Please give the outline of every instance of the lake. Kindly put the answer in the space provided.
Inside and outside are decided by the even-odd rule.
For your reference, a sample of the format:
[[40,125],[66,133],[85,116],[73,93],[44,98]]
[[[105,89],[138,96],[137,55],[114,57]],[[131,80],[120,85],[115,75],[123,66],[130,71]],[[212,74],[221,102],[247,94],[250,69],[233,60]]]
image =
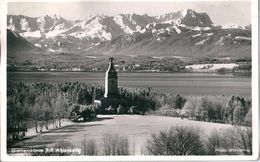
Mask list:
[[[227,74],[223,75],[214,73],[118,73],[119,86],[123,87],[140,88],[146,88],[150,85],[153,89],[153,90],[185,95],[230,95],[251,96],[251,76],[235,76],[231,74]],[[8,80],[23,81],[53,81],[64,82],[68,81],[75,82],[77,81],[80,82],[99,83],[104,84],[105,73],[97,72],[8,72],[7,76]]]

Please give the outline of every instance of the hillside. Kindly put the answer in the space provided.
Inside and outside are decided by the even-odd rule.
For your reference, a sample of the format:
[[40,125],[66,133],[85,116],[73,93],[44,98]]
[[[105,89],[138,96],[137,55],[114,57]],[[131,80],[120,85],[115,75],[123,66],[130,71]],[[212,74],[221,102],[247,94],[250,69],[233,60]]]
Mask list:
[[26,52],[31,51],[36,49],[36,47],[25,39],[15,32],[11,30],[7,30],[7,40],[8,44],[7,45],[7,49],[8,53],[13,54],[19,52],[17,51],[22,52]]
[[144,33],[136,33],[130,36],[121,36],[109,42],[104,42],[88,51],[87,52],[92,54],[95,53],[109,54],[126,55],[136,55],[159,56],[184,56],[188,57],[203,56],[209,56],[213,57],[224,56],[251,56],[251,34],[249,31],[245,31],[241,29],[212,29],[204,31],[193,31],[185,32],[186,29],[178,26],[180,33],[171,33],[166,30],[158,28],[156,31],[153,29]]

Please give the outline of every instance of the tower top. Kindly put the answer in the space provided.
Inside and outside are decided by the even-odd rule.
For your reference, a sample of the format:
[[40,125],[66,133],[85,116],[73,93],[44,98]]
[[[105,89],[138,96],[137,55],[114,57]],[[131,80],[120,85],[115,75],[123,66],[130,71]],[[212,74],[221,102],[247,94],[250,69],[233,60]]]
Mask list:
[[113,62],[114,58],[112,57],[110,57],[109,59],[110,63],[109,61],[109,67],[106,73],[110,74],[109,75],[108,77],[113,77],[113,76],[117,78],[117,74],[116,70],[115,70],[113,65],[114,63]]
[[109,59],[112,64],[114,59],[115,58],[111,57],[109,58]]

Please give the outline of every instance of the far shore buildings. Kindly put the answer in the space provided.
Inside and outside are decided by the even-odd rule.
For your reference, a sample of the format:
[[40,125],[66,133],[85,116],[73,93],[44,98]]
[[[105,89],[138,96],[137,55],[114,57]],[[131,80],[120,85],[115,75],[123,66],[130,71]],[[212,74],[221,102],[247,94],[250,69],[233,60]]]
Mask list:
[[114,108],[118,107],[119,106],[121,102],[121,98],[119,93],[118,84],[118,78],[117,73],[114,67],[114,63],[113,62],[114,58],[110,57],[112,58],[109,58],[109,67],[107,71],[106,70],[105,83],[105,91],[104,98],[103,98],[100,100],[95,100],[94,103],[95,106],[101,106],[101,108],[107,108],[110,106],[112,106]]

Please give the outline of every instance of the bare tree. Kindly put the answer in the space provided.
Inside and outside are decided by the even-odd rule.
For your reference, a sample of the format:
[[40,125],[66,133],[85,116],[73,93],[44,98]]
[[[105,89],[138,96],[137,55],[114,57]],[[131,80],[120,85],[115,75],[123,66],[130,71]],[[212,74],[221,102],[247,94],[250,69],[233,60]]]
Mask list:
[[116,154],[119,155],[128,155],[129,153],[129,149],[128,138],[123,136],[119,137],[118,140],[117,148],[116,152],[117,150]]
[[67,102],[65,98],[62,94],[59,94],[55,103],[54,114],[55,114],[54,119],[55,120],[57,120],[59,128],[60,127],[61,127],[62,120],[67,114],[68,116],[68,111],[67,113],[68,109],[67,111],[68,107]]
[[251,155],[252,153],[252,128],[250,127],[235,126],[235,130],[232,133],[231,137],[233,140],[235,144],[239,149],[243,150],[243,153],[246,155]]
[[232,131],[233,130],[226,130],[228,131],[221,132],[221,134],[217,131],[212,132],[210,136],[208,137],[206,147],[207,145],[207,153],[211,155],[217,155],[228,154],[226,155],[235,154],[230,150],[234,149],[234,142],[230,136]]
[[104,149],[103,147],[103,151],[105,155],[110,155],[112,151],[111,150],[111,146],[112,140],[111,142],[112,139],[111,134],[104,134],[102,140]]
[[211,134],[207,141],[208,154],[214,155],[223,154],[228,154],[226,155],[235,154],[240,154],[251,155],[252,153],[252,127],[235,126],[234,125],[233,129],[225,131],[220,133],[216,131]]
[[82,140],[82,144],[83,154],[86,155],[92,155],[90,156],[98,155],[98,152],[96,142],[94,139],[88,139],[87,141],[85,137],[83,141]]
[[120,136],[116,134],[104,134],[103,137],[103,145],[104,149],[103,150],[105,155],[129,155],[129,145],[128,138],[123,136]]
[[193,129],[194,128],[184,127],[175,127],[177,128],[172,127],[167,131],[162,131],[158,134],[153,134],[151,138],[152,139],[148,139],[147,144],[147,148],[148,152],[154,155],[203,155],[204,153],[204,149],[202,141],[201,141],[199,132]]
[[248,126],[252,126],[252,108],[250,108],[245,117],[245,125]]
[[219,148],[220,148],[221,138],[221,137],[217,131],[214,131],[208,139],[207,143],[208,153],[211,155],[216,155],[217,153],[216,149]]

